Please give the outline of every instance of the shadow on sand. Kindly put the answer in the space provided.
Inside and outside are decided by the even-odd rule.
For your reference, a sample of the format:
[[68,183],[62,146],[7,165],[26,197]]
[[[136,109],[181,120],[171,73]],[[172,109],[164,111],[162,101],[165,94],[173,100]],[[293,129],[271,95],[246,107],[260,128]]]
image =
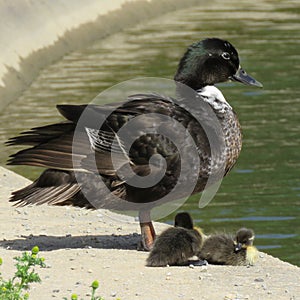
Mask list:
[[140,235],[136,233],[131,234],[123,235],[96,235],[74,236],[69,235],[65,236],[51,236],[43,235],[33,236],[35,235],[22,236],[19,238],[11,240],[6,240],[0,241],[0,247],[12,250],[21,250],[19,251],[31,250],[31,248],[37,245],[41,251],[49,251],[63,249],[78,249],[87,248],[110,249],[137,250],[137,246],[141,239]]

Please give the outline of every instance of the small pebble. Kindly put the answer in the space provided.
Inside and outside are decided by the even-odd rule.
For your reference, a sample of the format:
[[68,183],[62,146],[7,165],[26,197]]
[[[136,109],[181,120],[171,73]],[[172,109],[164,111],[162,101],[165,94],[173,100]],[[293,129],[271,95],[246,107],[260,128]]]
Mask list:
[[257,278],[253,280],[256,282],[264,282],[264,279],[260,278]]
[[166,280],[170,280],[171,276],[171,273],[169,271],[166,275]]
[[225,300],[231,300],[236,299],[236,295],[232,294],[229,294],[225,296],[224,299]]
[[200,271],[201,272],[207,272],[208,271],[208,267],[206,266],[201,266]]
[[234,286],[238,287],[239,286],[243,286],[243,284],[241,284],[235,283]]
[[94,272],[90,269],[86,272],[90,273]]
[[262,284],[261,287],[265,290],[267,290],[267,288],[266,284]]
[[110,296],[112,297],[116,297],[117,293],[115,292],[111,292]]
[[191,265],[190,263],[189,268],[194,269],[195,267],[192,263]]

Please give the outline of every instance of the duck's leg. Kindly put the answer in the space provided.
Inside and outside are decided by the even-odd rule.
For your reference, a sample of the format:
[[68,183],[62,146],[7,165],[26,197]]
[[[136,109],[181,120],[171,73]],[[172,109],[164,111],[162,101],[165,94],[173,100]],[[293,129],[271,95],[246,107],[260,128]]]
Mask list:
[[155,232],[151,219],[149,210],[145,210],[147,211],[140,211],[139,214],[139,219],[141,230],[141,234],[142,238],[140,247],[137,249],[145,251],[149,251],[152,249],[155,238]]

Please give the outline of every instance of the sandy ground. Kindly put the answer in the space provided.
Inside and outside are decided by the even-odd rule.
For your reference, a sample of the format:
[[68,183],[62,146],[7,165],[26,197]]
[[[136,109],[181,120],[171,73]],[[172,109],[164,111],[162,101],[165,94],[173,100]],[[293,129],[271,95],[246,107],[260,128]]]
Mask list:
[[[192,268],[184,267],[150,268],[144,266],[147,253],[136,251],[136,245],[140,238],[139,233],[139,225],[132,218],[123,216],[121,223],[116,215],[105,210],[91,211],[68,207],[52,207],[46,206],[18,208],[12,207],[8,200],[10,192],[29,183],[27,179],[0,167],[0,257],[4,260],[0,270],[4,279],[10,278],[15,271],[13,257],[20,255],[25,250],[29,250],[35,245],[39,245],[41,256],[45,257],[47,268],[37,270],[41,277],[43,283],[32,285],[30,292],[30,299],[61,299],[75,293],[84,299],[90,299],[91,283],[96,279],[101,283],[97,293],[107,300],[119,298],[123,300],[137,300],[210,299],[300,299],[300,268],[261,252],[259,260],[256,265],[252,267],[209,266]],[[157,223],[155,225],[157,232],[161,232],[168,225]]]

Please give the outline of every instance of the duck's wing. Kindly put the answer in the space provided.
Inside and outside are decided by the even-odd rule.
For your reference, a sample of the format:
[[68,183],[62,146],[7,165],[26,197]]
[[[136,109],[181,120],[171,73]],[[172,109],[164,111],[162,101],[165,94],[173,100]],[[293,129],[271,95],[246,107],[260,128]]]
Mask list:
[[[7,164],[14,165],[27,165],[66,170],[77,170],[94,172],[95,168],[90,163],[96,159],[99,174],[110,175],[116,170],[111,165],[111,153],[114,152],[114,161],[117,167],[121,167],[125,163],[129,163],[133,165],[142,165],[148,162],[147,153],[140,156],[138,152],[131,157],[126,154],[122,140],[118,136],[118,132],[120,128],[135,116],[148,112],[149,113],[157,111],[165,114],[171,111],[171,106],[174,105],[169,99],[156,95],[138,95],[129,97],[129,101],[122,105],[116,104],[106,106],[88,105],[57,105],[59,112],[68,120],[64,122],[34,128],[8,140],[7,145],[31,146],[12,155]],[[147,120],[142,120],[143,126],[147,127]],[[101,128],[97,127],[100,121],[102,123]],[[83,114],[88,117],[81,120]]]

